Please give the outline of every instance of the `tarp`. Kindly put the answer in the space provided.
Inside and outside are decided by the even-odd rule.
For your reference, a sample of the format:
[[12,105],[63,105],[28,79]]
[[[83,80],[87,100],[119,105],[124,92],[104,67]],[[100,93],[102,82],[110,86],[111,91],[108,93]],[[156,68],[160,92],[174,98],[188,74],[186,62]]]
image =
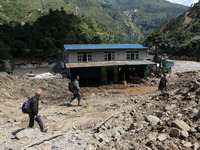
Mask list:
[[35,76],[34,78],[54,78],[57,77],[52,74],[48,72],[46,73],[40,74]]
[[166,68],[172,68],[174,66],[174,62],[168,62],[167,61]]

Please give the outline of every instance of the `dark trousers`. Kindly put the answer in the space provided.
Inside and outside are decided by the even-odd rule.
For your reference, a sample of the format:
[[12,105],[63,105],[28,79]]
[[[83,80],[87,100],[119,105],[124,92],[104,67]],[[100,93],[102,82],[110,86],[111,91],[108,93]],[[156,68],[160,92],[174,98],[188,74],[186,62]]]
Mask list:
[[167,93],[168,90],[167,85],[164,87],[159,88],[161,89],[161,93],[164,93],[164,88]]
[[[38,124],[39,125],[41,130],[45,129],[44,128],[43,123],[40,117],[37,115],[36,118],[36,120],[35,120]],[[34,115],[30,114],[29,115],[29,119],[30,117],[29,123],[29,127],[32,128],[33,128],[34,124]]]

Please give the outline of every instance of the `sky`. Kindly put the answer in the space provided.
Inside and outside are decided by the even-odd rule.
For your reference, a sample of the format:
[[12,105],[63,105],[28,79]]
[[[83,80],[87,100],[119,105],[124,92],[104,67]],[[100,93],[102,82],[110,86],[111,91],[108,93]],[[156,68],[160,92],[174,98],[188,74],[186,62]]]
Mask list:
[[176,3],[181,4],[187,6],[189,6],[193,3],[197,3],[199,1],[197,0],[167,0],[173,3]]

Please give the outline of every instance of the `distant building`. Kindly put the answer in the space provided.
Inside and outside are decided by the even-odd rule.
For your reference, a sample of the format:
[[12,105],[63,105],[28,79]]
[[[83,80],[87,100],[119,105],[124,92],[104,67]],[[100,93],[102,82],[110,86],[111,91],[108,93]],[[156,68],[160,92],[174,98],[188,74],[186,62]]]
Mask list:
[[135,78],[146,78],[146,71],[148,64],[156,64],[147,60],[147,51],[149,48],[139,44],[74,44],[72,45],[64,45],[66,56],[66,66],[71,77],[79,74],[81,78],[81,82],[83,82],[86,84],[102,84],[117,83],[125,80],[131,82]]

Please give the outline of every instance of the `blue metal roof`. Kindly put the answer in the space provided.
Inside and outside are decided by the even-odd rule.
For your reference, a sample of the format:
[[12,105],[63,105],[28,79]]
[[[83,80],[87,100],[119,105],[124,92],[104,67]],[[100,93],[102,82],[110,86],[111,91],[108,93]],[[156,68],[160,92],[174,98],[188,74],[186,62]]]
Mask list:
[[151,49],[148,47],[146,47],[140,44],[73,44],[67,45],[68,44],[64,45],[65,50],[79,50],[94,49]]

